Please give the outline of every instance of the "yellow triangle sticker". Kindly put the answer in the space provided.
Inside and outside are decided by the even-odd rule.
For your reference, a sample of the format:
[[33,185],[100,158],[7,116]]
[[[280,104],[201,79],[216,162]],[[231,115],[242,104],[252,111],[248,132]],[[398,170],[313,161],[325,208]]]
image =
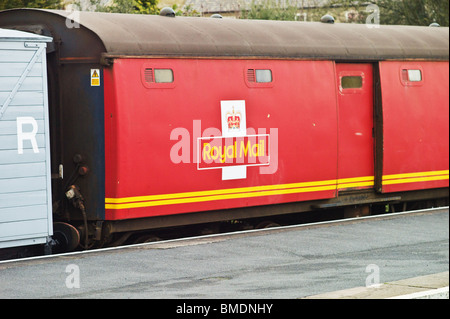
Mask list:
[[98,69],[91,69],[91,79],[90,77],[91,82],[91,86],[100,86],[100,70]]

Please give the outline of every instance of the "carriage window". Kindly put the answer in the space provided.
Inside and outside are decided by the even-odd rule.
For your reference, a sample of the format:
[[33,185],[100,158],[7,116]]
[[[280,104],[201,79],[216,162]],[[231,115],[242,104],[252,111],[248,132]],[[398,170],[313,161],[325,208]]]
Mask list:
[[256,82],[261,83],[268,83],[272,82],[272,74],[271,70],[262,69],[260,70],[256,69],[258,70],[255,70],[256,80]]
[[414,66],[411,68],[406,67],[402,67],[400,70],[400,75],[401,83],[405,86],[422,86],[424,82],[423,71],[420,66]]
[[150,68],[144,66],[141,73],[141,79],[144,86],[148,88],[172,88],[175,86],[175,82],[173,69],[169,68]]
[[268,88],[273,87],[273,74],[271,69],[261,69],[251,68],[248,68],[244,69],[245,72],[244,76],[246,85],[251,88]]
[[363,84],[363,81],[362,76],[343,76],[341,79],[341,85],[342,89],[355,89],[362,88]]
[[144,72],[145,81],[148,83],[170,83],[174,82],[174,78],[172,69],[160,69],[146,68]]
[[421,70],[413,69],[403,69],[402,72],[402,77],[403,81],[415,82],[419,82],[422,81],[422,74]]
[[172,83],[174,80],[173,72],[172,69],[154,69],[155,82],[158,83]]

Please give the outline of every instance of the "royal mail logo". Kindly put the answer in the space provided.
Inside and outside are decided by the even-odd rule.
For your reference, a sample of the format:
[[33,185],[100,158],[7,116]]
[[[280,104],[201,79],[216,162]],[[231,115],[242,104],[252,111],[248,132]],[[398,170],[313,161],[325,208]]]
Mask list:
[[230,137],[243,136],[247,135],[246,116],[245,100],[231,100],[229,101],[221,101],[221,116],[222,136],[226,137]]
[[270,161],[269,152],[270,136],[267,134],[260,134],[258,135],[251,135],[239,137],[215,137],[199,138],[199,151],[198,170],[211,169],[240,166],[256,166],[269,165]]
[[261,166],[270,164],[269,149],[269,134],[262,134],[248,135],[247,130],[245,100],[230,100],[228,101],[221,101],[221,114],[222,136],[214,137],[203,137],[198,139],[198,170],[222,168],[222,180],[239,179],[245,179],[247,175],[247,166]]
[[259,128],[247,127],[246,116],[246,105],[245,100],[225,100],[220,102],[221,113],[221,129],[213,127],[202,128],[202,120],[193,120],[191,130],[184,127],[178,127],[171,130],[170,140],[177,142],[170,148],[170,158],[173,164],[185,164],[196,163],[198,170],[218,169],[222,171],[222,180],[247,179],[247,166],[259,166],[258,174],[275,174],[278,169],[278,128]]
[[228,130],[238,130],[240,129],[241,117],[241,113],[239,112],[236,113],[233,105],[232,110],[231,114],[230,112],[226,113],[226,119],[228,126]]

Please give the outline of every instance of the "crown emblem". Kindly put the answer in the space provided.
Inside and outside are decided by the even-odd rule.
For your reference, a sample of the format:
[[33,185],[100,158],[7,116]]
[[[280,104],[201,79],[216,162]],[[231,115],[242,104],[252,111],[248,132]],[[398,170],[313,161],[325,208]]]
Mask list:
[[226,113],[226,117],[228,125],[228,129],[231,130],[236,129],[240,130],[241,114],[240,112],[235,113],[234,106],[232,108],[232,112],[230,113],[231,112]]

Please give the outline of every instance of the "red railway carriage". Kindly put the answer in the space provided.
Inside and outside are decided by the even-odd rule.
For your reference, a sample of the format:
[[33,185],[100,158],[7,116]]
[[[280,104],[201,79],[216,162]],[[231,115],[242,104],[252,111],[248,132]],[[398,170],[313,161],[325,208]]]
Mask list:
[[[331,207],[448,198],[449,137],[449,28],[382,26],[374,29],[364,25],[334,24],[152,16],[42,10],[8,10],[0,13],[0,26],[52,36],[54,40],[48,49],[52,149],[53,197],[58,228],[70,238],[81,232],[86,241],[107,242],[114,233],[172,226],[291,213]],[[64,195],[69,188],[76,190],[72,206]]]

